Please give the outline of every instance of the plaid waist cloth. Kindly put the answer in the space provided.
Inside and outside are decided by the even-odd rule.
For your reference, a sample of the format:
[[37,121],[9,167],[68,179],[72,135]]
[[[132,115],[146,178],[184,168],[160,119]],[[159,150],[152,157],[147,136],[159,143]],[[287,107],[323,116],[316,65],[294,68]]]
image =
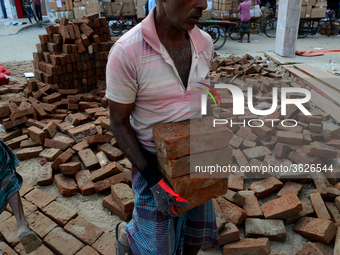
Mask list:
[[4,211],[10,197],[20,190],[23,181],[21,176],[17,172],[16,174],[15,168],[20,164],[16,156],[9,147],[0,140],[0,214]]
[[250,33],[250,31],[251,25],[250,20],[248,21],[241,21],[240,26],[240,32],[243,33]]
[[213,204],[211,200],[202,205],[187,211],[182,215],[178,217],[165,216],[162,212],[158,211],[151,191],[149,189],[147,183],[136,168],[132,166],[132,186],[134,194],[134,198],[135,206],[132,219],[126,228],[130,245],[132,250],[135,255],[181,255],[184,243],[196,246],[196,245],[211,244],[218,247],[218,234]]

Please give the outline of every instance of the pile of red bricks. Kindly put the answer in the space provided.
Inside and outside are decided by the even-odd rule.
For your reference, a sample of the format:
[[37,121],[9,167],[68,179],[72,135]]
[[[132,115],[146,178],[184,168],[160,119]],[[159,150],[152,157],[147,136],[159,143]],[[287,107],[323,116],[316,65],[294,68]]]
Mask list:
[[227,78],[232,78],[236,76],[243,79],[248,78],[259,78],[263,77],[276,78],[281,78],[284,72],[272,66],[268,66],[267,60],[259,56],[253,57],[247,54],[243,57],[231,57],[222,59],[216,58],[213,61],[211,67],[211,73],[210,77],[213,83],[221,80]]
[[[4,142],[15,151],[19,160],[42,157],[41,164],[44,166],[39,169],[39,176],[37,184],[41,186],[52,185],[54,181],[62,196],[72,196],[79,192],[85,196],[109,191],[111,186],[115,184],[131,182],[131,164],[117,147],[115,139],[110,131],[110,123],[107,99],[105,97],[105,82],[98,82],[98,88],[87,94],[79,94],[77,89],[59,89],[55,92],[51,85],[40,82],[35,79],[29,79],[27,87],[40,86],[39,90],[32,96],[25,98],[12,98],[9,103],[0,107],[2,123],[7,132],[3,137]],[[131,208],[121,208],[119,199],[111,199],[111,195],[103,200],[104,206],[125,220],[131,219],[132,212]],[[59,134],[64,132],[64,136]]]
[[[30,254],[45,255],[61,254],[66,255],[106,255],[115,254],[115,240],[110,234],[106,233],[97,226],[87,221],[83,218],[73,209],[57,202],[55,198],[25,182],[20,190],[20,194],[25,214],[31,228],[44,243],[38,249]],[[16,221],[11,208],[7,206],[5,211],[0,216],[0,232],[2,236],[2,240],[0,243],[0,250],[2,254],[15,255],[15,254],[24,255],[26,254],[17,237]]]
[[[110,49],[114,43],[111,39],[109,27],[105,17],[100,17],[96,14],[86,16],[82,19],[72,21],[61,17],[60,25],[52,25],[46,27],[47,34],[39,35],[40,42],[37,46],[37,52],[33,53],[34,60],[35,76],[38,80],[48,84],[58,85],[58,89],[78,89],[81,93],[90,91],[95,88],[98,80],[105,80],[105,72],[108,55]],[[24,92],[30,94],[38,89],[30,87]]]

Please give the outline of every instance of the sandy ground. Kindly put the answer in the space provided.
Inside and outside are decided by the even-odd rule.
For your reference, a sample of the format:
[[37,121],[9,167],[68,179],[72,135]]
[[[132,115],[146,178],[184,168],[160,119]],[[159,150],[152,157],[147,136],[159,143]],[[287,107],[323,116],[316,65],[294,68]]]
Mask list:
[[[102,206],[102,200],[108,194],[96,194],[91,196],[85,197],[80,194],[67,198],[61,196],[55,184],[45,187],[38,187],[47,193],[55,197],[60,202],[77,210],[79,215],[98,226],[106,232],[109,232],[113,237],[115,234],[113,230],[116,224],[121,221],[117,216],[113,215]],[[31,28],[22,31],[17,34],[12,34],[0,35],[0,62],[33,60],[32,52],[36,50],[35,44],[39,42],[38,35],[46,33],[44,28]],[[251,40],[256,42],[239,44],[235,41],[228,39],[226,45],[216,53],[228,55],[232,54],[239,55],[243,55],[247,53],[254,56],[258,55],[263,56],[262,50],[268,51],[274,49],[274,39],[267,38],[265,35],[251,35]],[[272,254],[291,255],[296,253],[308,240],[292,231],[292,225],[286,226],[287,234],[287,241],[283,243],[275,242],[271,242]],[[298,40],[298,50],[313,50],[314,48],[335,49],[339,47],[340,37],[334,38],[328,38],[324,36],[308,36],[307,38]],[[24,161],[23,160],[17,170],[29,184],[36,185],[40,166],[39,162],[41,158],[37,158]],[[328,64],[330,58],[334,61],[333,65],[338,65],[340,71],[340,54],[327,54],[321,57],[308,58],[307,62],[305,57],[302,61],[326,69],[322,65]],[[315,188],[313,183],[303,184],[303,190],[300,198],[303,202],[310,203],[308,197],[311,189]],[[222,249],[210,249],[199,253],[206,255],[222,255]],[[260,205],[277,196],[275,192],[269,197],[264,199],[260,199]],[[246,180],[245,189],[249,187],[251,182],[250,180]],[[241,237],[244,237],[244,229],[240,227]],[[71,161],[79,161],[78,157],[74,156]],[[57,136],[65,136],[60,132]],[[4,133],[0,133],[0,138],[3,134]]]

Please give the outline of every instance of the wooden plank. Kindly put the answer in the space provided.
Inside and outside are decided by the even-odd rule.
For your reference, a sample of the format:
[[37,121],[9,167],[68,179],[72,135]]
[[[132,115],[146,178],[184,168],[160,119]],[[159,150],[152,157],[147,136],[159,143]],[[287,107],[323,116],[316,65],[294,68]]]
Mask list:
[[282,57],[277,54],[273,51],[272,52],[268,52],[262,51],[264,53],[265,57],[270,58],[268,59],[272,60],[279,65],[289,65],[293,64],[302,63],[301,61],[297,61],[297,59],[293,58],[288,58]]
[[292,74],[301,78],[313,89],[318,93],[323,96],[335,105],[340,106],[340,93],[328,86],[311,77],[305,73],[297,69],[290,65],[287,65],[283,67],[288,71],[292,73]]
[[294,67],[304,72],[310,76],[314,78],[328,86],[334,89],[339,92],[340,92],[340,79],[328,73],[318,69],[318,68],[311,66],[307,64],[295,64]]
[[312,90],[311,91],[311,101],[325,112],[329,114],[337,121],[340,122],[340,107],[339,107],[328,100],[324,97],[319,94],[316,91]]

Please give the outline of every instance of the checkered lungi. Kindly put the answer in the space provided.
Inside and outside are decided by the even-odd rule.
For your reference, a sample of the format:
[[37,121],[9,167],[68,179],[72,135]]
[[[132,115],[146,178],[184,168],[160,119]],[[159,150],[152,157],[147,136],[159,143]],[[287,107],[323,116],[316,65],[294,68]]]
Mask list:
[[23,181],[21,176],[17,172],[16,174],[15,168],[20,164],[16,156],[9,147],[0,140],[0,214],[4,211],[10,197],[20,190]]
[[213,204],[211,200],[202,205],[187,211],[182,216],[176,217],[167,216],[157,210],[155,202],[152,193],[149,189],[147,183],[136,168],[132,166],[132,186],[134,194],[135,206],[132,219],[126,228],[130,245],[132,250],[135,255],[179,255],[182,253],[183,243],[195,246],[206,244],[211,244],[218,247],[218,235]]

